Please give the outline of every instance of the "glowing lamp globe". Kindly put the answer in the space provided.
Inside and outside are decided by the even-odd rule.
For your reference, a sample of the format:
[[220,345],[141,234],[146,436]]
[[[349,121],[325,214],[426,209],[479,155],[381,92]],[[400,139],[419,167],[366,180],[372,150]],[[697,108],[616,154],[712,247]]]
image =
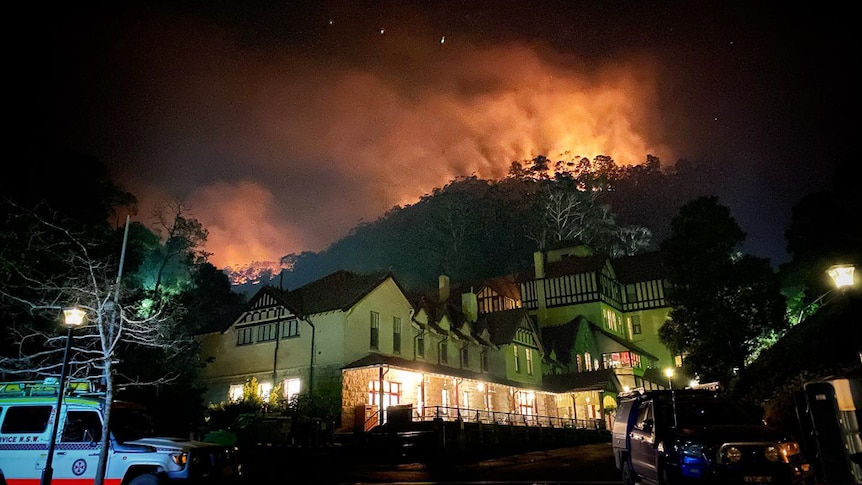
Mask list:
[[853,286],[854,282],[854,277],[855,267],[852,265],[834,265],[827,270],[827,274],[831,277],[837,289],[847,286]]

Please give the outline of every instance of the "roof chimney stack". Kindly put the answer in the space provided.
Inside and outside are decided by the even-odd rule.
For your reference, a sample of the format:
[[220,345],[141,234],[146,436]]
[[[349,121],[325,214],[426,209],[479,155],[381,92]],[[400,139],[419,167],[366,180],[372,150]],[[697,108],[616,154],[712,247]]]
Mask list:
[[438,280],[439,296],[439,300],[441,303],[447,301],[449,297],[450,293],[450,280],[448,276],[444,275],[440,275]]

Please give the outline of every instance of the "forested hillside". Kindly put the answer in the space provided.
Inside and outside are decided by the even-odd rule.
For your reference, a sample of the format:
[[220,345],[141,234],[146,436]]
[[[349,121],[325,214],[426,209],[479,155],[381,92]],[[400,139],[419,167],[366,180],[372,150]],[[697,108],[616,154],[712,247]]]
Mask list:
[[422,291],[435,287],[439,274],[446,274],[455,282],[467,284],[489,277],[514,273],[532,265],[532,252],[560,240],[577,239],[612,255],[633,254],[655,248],[667,233],[670,220],[682,204],[698,196],[722,192],[721,181],[729,179],[718,164],[708,162],[692,163],[682,160],[671,167],[663,166],[659,158],[647,156],[644,163],[620,167],[607,156],[553,161],[541,155],[531,160],[512,163],[508,176],[499,180],[487,180],[472,176],[458,178],[424,196],[413,205],[394,207],[375,221],[360,224],[324,251],[285,255],[280,263],[288,269],[278,274],[264,273],[257,282],[239,287],[240,292],[251,293],[262,283],[290,289],[295,288],[340,269],[359,272],[390,271],[411,291]]

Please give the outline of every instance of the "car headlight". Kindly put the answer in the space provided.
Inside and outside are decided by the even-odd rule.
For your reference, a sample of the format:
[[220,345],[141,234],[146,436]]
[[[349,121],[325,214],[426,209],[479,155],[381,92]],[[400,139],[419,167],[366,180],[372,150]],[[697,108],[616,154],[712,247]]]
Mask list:
[[180,453],[173,453],[169,455],[174,463],[182,468],[187,464],[188,460],[188,454],[184,452]]
[[785,442],[774,445],[768,446],[765,451],[765,455],[766,459],[772,462],[779,462],[777,461],[789,462],[790,457],[794,456],[800,453],[800,448],[798,442],[792,441]]
[[731,447],[726,448],[724,452],[726,459],[731,463],[737,463],[741,461],[743,456],[742,451],[738,448],[734,446],[729,446]]

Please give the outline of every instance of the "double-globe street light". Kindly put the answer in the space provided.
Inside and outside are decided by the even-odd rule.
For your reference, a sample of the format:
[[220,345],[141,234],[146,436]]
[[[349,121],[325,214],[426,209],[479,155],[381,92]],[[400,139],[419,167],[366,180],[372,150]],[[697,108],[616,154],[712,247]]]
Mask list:
[[63,397],[66,388],[65,383],[69,358],[73,340],[73,329],[83,324],[86,316],[85,312],[81,309],[77,307],[72,307],[63,310],[64,322],[68,330],[66,343],[61,370],[61,375],[58,387],[58,395],[49,447],[45,467],[42,472],[41,485],[50,485],[53,477],[53,470],[52,466],[55,447],[61,413],[61,409]]

